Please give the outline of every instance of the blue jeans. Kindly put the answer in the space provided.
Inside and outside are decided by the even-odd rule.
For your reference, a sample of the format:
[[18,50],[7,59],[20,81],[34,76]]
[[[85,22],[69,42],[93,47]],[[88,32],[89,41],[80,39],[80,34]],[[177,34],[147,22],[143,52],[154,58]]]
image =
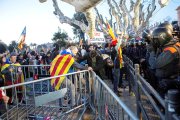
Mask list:
[[113,68],[113,77],[114,79],[113,84],[114,88],[113,88],[115,93],[119,92],[118,91],[118,87],[120,76],[120,68],[116,69],[117,68]]

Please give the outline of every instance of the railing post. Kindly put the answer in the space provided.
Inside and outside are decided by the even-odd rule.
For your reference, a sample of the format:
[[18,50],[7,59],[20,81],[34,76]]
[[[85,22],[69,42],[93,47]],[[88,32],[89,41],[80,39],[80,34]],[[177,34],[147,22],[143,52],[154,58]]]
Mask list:
[[173,90],[168,90],[167,96],[165,98],[165,120],[173,120],[174,118],[173,119],[173,114],[180,114],[180,91],[176,89],[171,89]]
[[137,115],[140,120],[142,120],[142,116],[141,109],[139,104],[140,100],[140,96],[139,89],[137,81],[138,81],[138,74],[140,74],[140,69],[139,64],[135,64],[134,67],[135,65],[135,77],[136,75],[135,80],[136,78],[135,83],[135,93],[136,97],[137,111]]

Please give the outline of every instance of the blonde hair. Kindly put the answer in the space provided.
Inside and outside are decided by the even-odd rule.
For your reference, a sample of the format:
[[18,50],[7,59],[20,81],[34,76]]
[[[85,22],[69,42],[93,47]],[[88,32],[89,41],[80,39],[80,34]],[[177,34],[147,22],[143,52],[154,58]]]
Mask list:
[[70,50],[74,50],[77,49],[78,50],[77,46],[72,46],[71,45]]

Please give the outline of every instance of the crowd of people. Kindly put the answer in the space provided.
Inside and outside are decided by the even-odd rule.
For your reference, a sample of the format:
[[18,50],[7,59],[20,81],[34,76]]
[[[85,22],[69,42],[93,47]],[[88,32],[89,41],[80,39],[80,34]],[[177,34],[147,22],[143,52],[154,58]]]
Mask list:
[[[78,69],[83,70],[92,70],[103,80],[110,80],[113,84],[113,90],[118,96],[121,91],[119,89],[124,87],[122,77],[123,79],[123,74],[126,74],[126,71],[122,68],[120,68],[121,61],[119,59],[118,47],[122,47],[122,53],[128,57],[133,61],[133,64],[140,64],[141,69],[141,73],[143,76],[158,93],[164,98],[164,96],[169,89],[179,89],[179,84],[180,53],[179,32],[176,32],[172,25],[167,22],[161,24],[155,29],[151,32],[150,30],[143,30],[142,36],[140,40],[135,38],[130,39],[125,45],[117,46],[112,46],[111,43],[106,43],[104,46],[102,45],[99,46],[94,44],[86,45],[80,45],[70,44],[60,49],[58,45],[54,43],[54,49],[50,50],[46,52],[42,50],[39,53],[33,50],[20,53],[13,52],[8,55],[8,53],[4,43],[1,42],[0,51],[0,64],[1,68],[0,75],[0,87],[18,83],[23,81],[12,81],[11,73],[15,70],[13,66],[19,67],[17,73],[20,75],[27,73],[31,73],[25,77],[33,77],[33,70],[29,69],[22,71],[20,65],[50,65],[51,61],[58,55],[70,54],[75,60],[72,66]],[[4,90],[0,90],[0,99],[4,100],[5,103],[12,104],[12,90],[6,91],[6,96],[3,91]],[[22,94],[19,95],[19,100],[22,101]],[[69,72],[73,72],[75,70],[70,68]],[[47,71],[50,69],[46,66],[45,70]],[[88,67],[85,65],[87,63]]]

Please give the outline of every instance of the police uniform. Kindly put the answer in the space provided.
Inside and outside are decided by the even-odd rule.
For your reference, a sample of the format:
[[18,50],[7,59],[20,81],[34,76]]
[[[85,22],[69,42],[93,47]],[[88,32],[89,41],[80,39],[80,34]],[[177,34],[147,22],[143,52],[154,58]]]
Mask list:
[[174,42],[174,45],[173,43],[165,47],[164,48],[162,53],[157,57],[156,62],[156,66],[155,64],[156,70],[156,76],[159,78],[169,78],[173,79],[178,77],[179,67],[180,67],[179,64],[179,54],[178,50],[180,49],[180,43],[178,42]]
[[152,36],[153,37],[152,42],[153,46],[156,46],[158,50],[162,51],[161,52],[157,57],[154,64],[155,66],[155,74],[158,79],[159,84],[158,85],[159,89],[157,90],[163,98],[164,96],[164,94],[170,89],[176,89],[178,81],[177,80],[179,72],[179,68],[180,68],[179,64],[180,50],[180,44],[179,42],[174,40],[172,34],[172,30],[167,27],[159,27],[161,28],[157,28],[153,31]]
[[157,79],[155,75],[155,63],[156,53],[154,48],[151,43],[151,35],[152,35],[150,30],[147,29],[143,31],[142,38],[144,39],[144,43],[145,42],[149,45],[146,45],[146,53],[145,57],[140,58],[143,60],[140,60],[141,68],[142,69],[144,74],[144,78],[148,80],[147,81],[155,90],[157,87]]

